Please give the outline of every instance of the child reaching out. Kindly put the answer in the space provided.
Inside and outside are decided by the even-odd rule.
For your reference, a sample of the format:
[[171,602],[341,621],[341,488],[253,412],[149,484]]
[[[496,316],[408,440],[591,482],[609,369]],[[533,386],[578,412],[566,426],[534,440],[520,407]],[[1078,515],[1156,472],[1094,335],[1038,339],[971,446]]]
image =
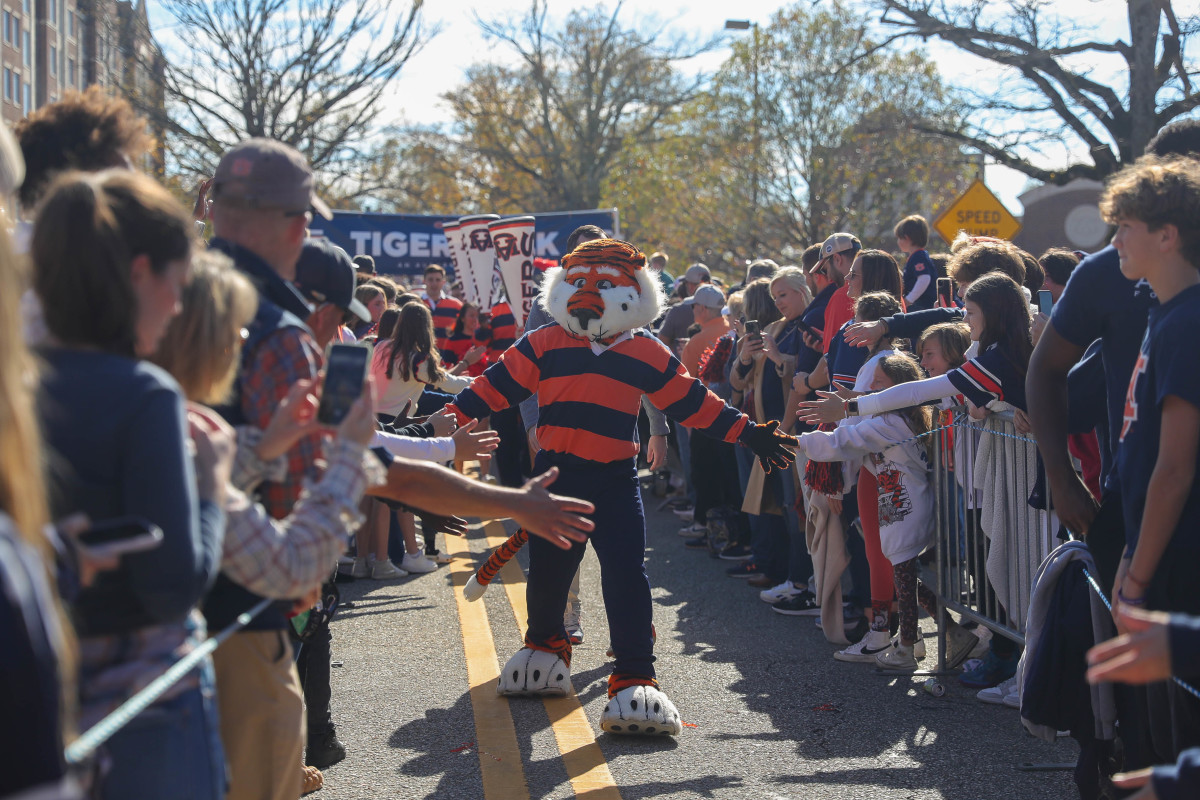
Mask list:
[[[814,432],[801,435],[797,451],[815,461],[859,460],[876,480],[880,540],[883,553],[893,566],[893,579],[897,596],[900,624],[899,643],[892,648],[887,625],[873,627],[860,642],[834,654],[841,661],[874,661],[890,669],[916,670],[917,664],[914,648],[918,640],[917,617],[917,556],[934,542],[933,495],[928,475],[931,416],[929,408],[920,406],[859,420],[855,425],[842,426],[830,432]],[[895,353],[876,362],[871,389],[877,391],[920,380],[921,370],[911,357]],[[932,600],[932,591],[919,587]]]

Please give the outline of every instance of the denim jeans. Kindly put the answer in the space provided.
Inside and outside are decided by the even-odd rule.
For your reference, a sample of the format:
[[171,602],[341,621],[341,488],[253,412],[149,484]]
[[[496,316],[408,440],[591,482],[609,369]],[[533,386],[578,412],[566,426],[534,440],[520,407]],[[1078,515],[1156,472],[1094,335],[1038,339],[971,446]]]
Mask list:
[[[765,574],[779,584],[787,578],[789,539],[784,518],[775,514],[766,514],[760,515],[748,514],[751,537],[750,545],[754,563]],[[745,492],[755,456],[748,448],[739,447],[735,450],[737,464],[743,492]]]
[[224,753],[221,743],[212,664],[206,660],[200,670],[201,685],[167,701],[157,703],[145,710],[119,731],[102,747],[111,755],[112,769],[102,782],[101,795],[106,800],[159,800],[220,800],[225,796],[226,780]]

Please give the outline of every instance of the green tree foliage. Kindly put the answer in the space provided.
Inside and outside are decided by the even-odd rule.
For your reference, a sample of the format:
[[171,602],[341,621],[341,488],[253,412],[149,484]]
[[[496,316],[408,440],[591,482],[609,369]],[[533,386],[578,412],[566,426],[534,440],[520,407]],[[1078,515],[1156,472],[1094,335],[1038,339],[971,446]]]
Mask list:
[[652,141],[663,119],[698,94],[708,79],[704,75],[683,76],[676,65],[706,49],[674,36],[646,19],[626,28],[622,23],[620,3],[611,12],[600,6],[572,11],[558,30],[549,25],[545,0],[535,0],[528,13],[516,22],[480,22],[483,29],[516,63],[480,63],[468,68],[466,83],[446,96],[454,114],[453,140],[462,175],[498,212],[589,208],[601,205],[604,182],[628,146]]
[[862,17],[839,3],[816,10],[807,2],[779,11],[769,23],[741,40],[707,92],[670,119],[654,142],[627,150],[628,157],[610,177],[606,199],[621,208],[630,236],[651,238],[656,245],[717,266],[765,256],[796,260],[802,247],[840,229],[854,232],[869,244],[891,248],[890,229],[900,217],[913,213],[931,214],[954,198],[977,169],[957,145],[916,130],[914,121],[935,118],[948,127],[959,126],[950,97],[932,64],[917,53],[901,53],[880,48]]

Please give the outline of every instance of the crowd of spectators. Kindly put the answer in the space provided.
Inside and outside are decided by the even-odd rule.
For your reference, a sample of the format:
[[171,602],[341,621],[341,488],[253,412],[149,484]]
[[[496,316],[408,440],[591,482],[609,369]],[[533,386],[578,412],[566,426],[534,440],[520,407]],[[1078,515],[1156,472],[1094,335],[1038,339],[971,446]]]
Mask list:
[[[274,140],[250,139],[226,151],[191,214],[154,179],[134,168],[148,144],[144,123],[124,104],[95,91],[67,96],[0,134],[0,193],[20,197],[19,210],[0,229],[0,634],[5,653],[4,718],[30,720],[2,738],[16,768],[0,772],[0,796],[37,789],[45,797],[168,797],[182,781],[195,797],[292,799],[321,787],[321,770],[346,757],[333,722],[330,674],[335,579],[392,580],[440,569],[437,533],[463,533],[465,516],[507,516],[561,548],[586,540],[591,505],[548,493],[553,474],[530,475],[537,450],[537,400],[461,427],[441,408],[500,358],[521,334],[506,303],[486,309],[464,301],[442,266],[428,267],[419,290],[377,272],[373,261],[307,237],[313,214],[330,216],[302,154]],[[962,464],[962,441],[948,442],[939,484],[931,435],[956,420],[1008,415],[1020,436],[1036,441],[1056,523],[1082,542],[1113,603],[1117,640],[1094,650],[1090,679],[1150,685],[1117,688],[1114,714],[1129,771],[1179,762],[1116,780],[1146,797],[1197,796],[1200,700],[1180,684],[1162,680],[1171,668],[1194,685],[1198,596],[1191,583],[1200,514],[1200,390],[1191,347],[1200,330],[1200,122],[1165,128],[1143,158],[1108,181],[1100,210],[1115,231],[1113,246],[1089,255],[1055,247],[1036,257],[1001,239],[960,236],[945,254],[929,253],[930,226],[910,215],[872,249],[851,232],[830,232],[794,265],[754,260],[737,286],[726,286],[699,262],[672,278],[665,252],[648,259],[671,301],[651,331],[716,395],[753,419],[799,436],[796,468],[766,472],[745,448],[673,426],[644,400],[640,456],[652,476],[674,464],[684,547],[718,556],[775,614],[816,618],[837,660],[911,673],[930,657],[917,624],[921,608],[946,632],[945,662],[985,701],[1023,706],[1021,642],[949,613],[921,575],[935,543],[935,495],[986,529],[980,510],[1001,501],[985,466]],[[81,765],[66,765],[62,747],[250,608],[256,615]],[[327,347],[356,343],[370,347],[362,395],[335,426],[319,422]],[[947,563],[994,561],[983,536],[939,554]],[[1010,593],[981,568],[969,575],[973,591],[1011,608]],[[563,617],[564,635],[584,641],[577,573]],[[996,626],[1043,631],[1048,620],[1000,616]],[[588,226],[573,233],[567,249],[606,233]],[[536,306],[525,330],[554,322]],[[460,474],[467,462],[480,462],[479,481]],[[1044,290],[1054,306],[1047,314],[1034,303]]]

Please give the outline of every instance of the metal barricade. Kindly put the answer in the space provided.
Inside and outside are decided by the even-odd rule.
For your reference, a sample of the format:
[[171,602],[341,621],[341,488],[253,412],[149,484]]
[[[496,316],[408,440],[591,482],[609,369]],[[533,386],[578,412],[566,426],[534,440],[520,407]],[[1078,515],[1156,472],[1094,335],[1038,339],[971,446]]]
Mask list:
[[[982,420],[973,420],[962,406],[952,410],[954,423],[937,430],[934,451],[935,520],[937,533],[935,562],[937,595],[943,607],[988,627],[991,631],[1023,645],[1026,618],[1033,582],[1039,566],[1054,547],[1056,522],[1049,511],[1032,507],[1029,501],[1037,480],[1037,453],[1034,439],[1016,433],[1012,412],[994,412]],[[938,671],[946,669],[944,615],[938,615]],[[1049,508],[1049,492],[1043,480],[1039,486],[1040,506]]]

